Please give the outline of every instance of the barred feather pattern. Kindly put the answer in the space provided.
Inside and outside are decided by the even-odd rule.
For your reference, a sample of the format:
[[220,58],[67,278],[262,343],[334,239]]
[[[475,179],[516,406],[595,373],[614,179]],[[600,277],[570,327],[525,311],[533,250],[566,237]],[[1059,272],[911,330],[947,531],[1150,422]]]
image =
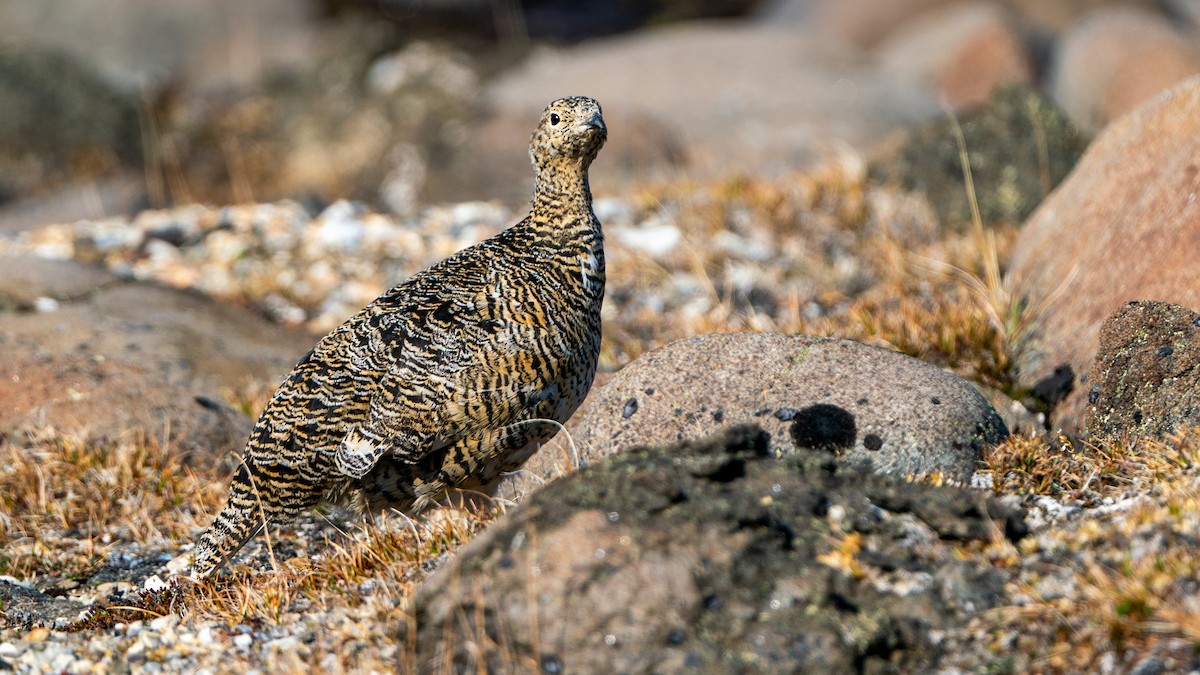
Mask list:
[[392,288],[318,342],[281,384],[256,423],[231,483],[229,501],[196,543],[192,575],[198,579],[210,576],[267,524],[282,524],[321,501],[348,501],[368,510],[391,508],[415,514],[451,490],[489,490],[504,474],[517,468],[557,431],[559,425],[577,409],[593,382],[600,346],[600,315],[605,279],[602,229],[593,211],[587,172],[608,134],[598,103],[588,97],[569,97],[552,102],[544,111],[529,148],[535,171],[535,189],[529,216],[495,236],[463,250]]

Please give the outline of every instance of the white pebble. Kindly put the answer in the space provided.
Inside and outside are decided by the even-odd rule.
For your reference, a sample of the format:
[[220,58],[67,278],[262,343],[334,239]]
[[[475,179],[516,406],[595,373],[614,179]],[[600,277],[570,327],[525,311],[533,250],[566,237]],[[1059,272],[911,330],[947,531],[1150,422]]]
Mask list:
[[594,212],[599,220],[607,227],[627,227],[632,225],[634,214],[634,208],[625,200],[611,197],[594,200],[593,208]]
[[268,641],[264,644],[264,648],[268,650],[287,651],[294,651],[299,645],[299,640],[293,636],[286,636]]
[[146,579],[143,585],[144,589],[148,591],[155,591],[162,590],[168,587],[168,584],[156,575],[152,575]]
[[177,625],[180,619],[177,615],[169,614],[164,616],[153,619],[149,624],[150,629],[159,632],[165,631]]
[[75,659],[74,655],[68,652],[61,652],[54,656],[50,663],[50,670],[57,672],[67,672],[70,668]]
[[236,647],[243,649],[248,649],[253,642],[253,637],[249,634],[239,634],[233,638],[233,642]]
[[622,244],[627,247],[644,253],[653,257],[662,257],[673,251],[682,239],[682,235],[678,228],[659,219],[652,219],[642,223],[638,228],[614,228],[615,237]]
[[330,249],[346,252],[355,252],[359,250],[365,234],[365,227],[362,221],[355,212],[353,205],[343,200],[336,203],[328,208],[321,216],[319,225],[315,233],[317,243],[321,249]]
[[180,574],[187,570],[192,565],[193,559],[193,554],[190,550],[178,556],[177,556],[166,563],[165,567],[169,574],[174,575]]
[[762,241],[741,236],[729,231],[719,231],[712,240],[712,245],[732,257],[758,262],[766,262],[770,260],[773,254],[769,247]]
[[980,471],[973,474],[970,483],[970,487],[974,489],[991,490],[994,488],[994,474],[991,472]]
[[450,234],[456,237],[470,234],[467,229],[476,227],[495,228],[500,227],[508,217],[507,211],[502,207],[489,202],[476,202],[458,203],[451,207],[450,215],[451,219],[450,228]]

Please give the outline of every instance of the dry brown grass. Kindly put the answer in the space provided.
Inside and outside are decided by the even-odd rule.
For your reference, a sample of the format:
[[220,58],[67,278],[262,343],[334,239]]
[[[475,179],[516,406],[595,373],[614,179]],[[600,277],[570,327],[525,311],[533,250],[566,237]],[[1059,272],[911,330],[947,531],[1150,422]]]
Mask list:
[[[44,439],[4,440],[0,452],[0,573],[30,582],[67,578],[87,579],[113,552],[136,544],[144,557],[163,550],[172,555],[202,527],[222,504],[227,478],[211,467],[191,467],[176,453],[155,440],[130,438],[104,442],[47,435]],[[440,509],[429,518],[411,519],[398,515],[384,515],[345,532],[332,525],[317,527],[316,540],[295,545],[296,533],[291,526],[273,536],[288,543],[292,555],[275,565],[239,564],[218,579],[125,597],[122,601],[100,600],[95,610],[73,630],[92,631],[173,613],[183,615],[186,621],[259,626],[295,625],[305,613],[345,610],[360,619],[367,617],[380,622],[376,640],[392,640],[412,590],[446,556],[466,542],[497,515],[494,508],[465,507]]]
[[129,437],[110,441],[96,441],[51,435],[38,439],[0,441],[0,573],[24,578],[85,573],[119,542],[134,542],[148,546],[165,546],[187,537],[198,524],[197,514],[216,505],[218,493],[209,480],[203,480],[175,454],[153,439]]
[[994,491],[999,494],[1033,494],[1093,501],[1107,497],[1116,497],[1132,491],[1143,491],[1196,465],[1200,455],[1196,437],[1190,433],[1183,433],[1167,441],[1137,440],[1124,439],[1101,442],[1075,442],[1061,437],[1053,445],[1040,438],[1013,437],[1001,444],[989,449],[984,458],[994,476]]
[[[1007,391],[1015,390],[1011,352],[1015,336],[1032,319],[1013,305],[997,276],[1017,234],[1015,225],[959,234],[939,233],[921,199],[869,185],[860,167],[849,161],[820,173],[790,176],[774,181],[740,178],[708,186],[672,188],[642,198],[638,220],[657,213],[680,229],[683,243],[668,255],[657,257],[610,245],[610,297],[635,299],[608,311],[602,364],[612,370],[669,341],[703,333],[741,330],[794,332],[854,339],[892,348],[954,370],[962,376]],[[713,244],[731,233],[762,245],[756,259],[739,258]],[[662,290],[681,278],[700,278],[702,287],[676,300]],[[638,297],[666,295],[665,306],[639,306]],[[746,298],[750,291],[768,297],[765,307]]]
[[1109,659],[1164,650],[1193,655],[1200,646],[1199,602],[1194,583],[1200,576],[1200,557],[1193,543],[1200,539],[1200,477],[1195,468],[1200,449],[1200,431],[1190,429],[1162,442],[1124,440],[1075,448],[1063,441],[1056,449],[1032,439],[1014,439],[994,449],[988,460],[997,474],[996,489],[1002,493],[1032,493],[1082,504],[1109,505],[1102,511],[1086,512],[1021,543],[1020,571],[1013,583],[1015,591],[1026,598],[1023,604],[999,608],[988,615],[992,632],[1016,637],[1006,651],[1031,672],[1096,672]]
[[201,582],[189,587],[187,605],[198,618],[226,623],[279,624],[294,620],[296,611],[329,611],[334,608],[367,606],[384,612],[388,620],[400,620],[394,611],[403,607],[412,590],[444,557],[474,537],[496,514],[490,510],[444,507],[428,517],[413,519],[400,515],[386,515],[349,533],[328,530],[314,548],[316,555],[283,561],[276,569],[256,570],[242,565],[216,580]]

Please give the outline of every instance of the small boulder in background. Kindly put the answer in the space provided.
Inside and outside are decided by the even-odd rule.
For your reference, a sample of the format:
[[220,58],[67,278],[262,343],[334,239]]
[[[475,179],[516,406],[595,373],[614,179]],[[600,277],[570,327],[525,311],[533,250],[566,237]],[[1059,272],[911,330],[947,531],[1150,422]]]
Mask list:
[[1189,77],[1200,74],[1200,41],[1178,29],[1163,15],[1147,10],[1124,7],[1115,7],[1099,10],[1077,21],[1062,37],[1050,78],[1050,90],[1054,98],[1087,132],[1092,133]]
[[[1086,140],[1058,106],[1037,91],[1018,85],[1000,88],[984,105],[958,115],[958,120],[968,155],[978,208],[985,224],[1022,222],[1070,172],[1086,148]],[[933,206],[943,227],[961,232],[971,224],[972,214],[954,121],[942,115],[912,132],[899,150],[878,160],[871,168],[872,178],[925,194]]]
[[140,168],[143,159],[142,134],[139,119],[139,101],[133,96],[117,91],[96,75],[84,64],[55,52],[25,51],[0,43],[0,119],[0,204],[44,192],[50,187],[73,180],[91,180],[125,169]]
[[1017,84],[1030,85],[1033,78],[1032,65],[1015,27],[1004,9],[990,2],[977,1],[930,10],[908,21],[892,32],[878,49],[879,58],[887,70],[916,76],[935,88],[948,104],[957,109],[983,105],[1000,87]]

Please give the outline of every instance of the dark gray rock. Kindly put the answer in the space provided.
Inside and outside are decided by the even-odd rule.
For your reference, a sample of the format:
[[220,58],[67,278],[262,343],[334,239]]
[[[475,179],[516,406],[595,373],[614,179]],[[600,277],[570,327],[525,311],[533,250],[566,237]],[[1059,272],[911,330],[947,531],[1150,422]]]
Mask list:
[[[984,223],[1013,223],[1023,221],[1075,165],[1086,146],[1086,139],[1053,102],[1028,87],[1016,85],[1000,88],[985,105],[960,116],[958,120],[968,152],[978,208]],[[870,173],[877,180],[896,184],[906,189],[925,192],[944,227],[962,231],[970,225],[972,216],[953,120],[943,116],[914,131],[897,153],[873,165]]]
[[968,482],[984,445],[1001,441],[1009,432],[991,405],[972,385],[952,374],[902,354],[846,340],[782,334],[732,333],[707,335],[675,342],[640,358],[613,377],[588,404],[576,426],[574,441],[583,463],[630,447],[699,439],[736,424],[757,423],[770,432],[776,452],[792,452],[799,448],[820,448],[839,456],[843,461],[876,471],[904,476],[923,476],[936,473],[951,481]]
[[[121,166],[134,167],[143,160],[136,98],[115,92],[84,64],[52,51],[21,50],[7,45],[0,45],[0,118],[0,203],[31,193],[49,183],[61,182],[73,177],[86,180]],[[80,167],[93,167],[91,173]]]
[[1200,424],[1200,314],[1178,305],[1151,301],[1133,301],[1122,306],[1105,321],[1100,331],[1099,350],[1089,378],[1088,406],[1085,424],[1089,436],[1107,438],[1131,435],[1160,439],[1180,428]]
[[0,627],[13,626],[25,627],[40,626],[52,627],[73,622],[79,620],[87,608],[83,605],[65,598],[52,596],[34,587],[16,584],[4,579],[0,580]]
[[451,665],[457,671],[519,672],[535,664],[550,672],[795,672],[929,672],[940,662],[939,641],[965,629],[970,617],[1006,601],[1002,576],[986,563],[962,559],[947,542],[1022,536],[1026,528],[1018,513],[980,492],[908,483],[884,476],[857,473],[819,450],[780,458],[771,456],[768,435],[759,428],[740,427],[709,441],[634,450],[608,459],[540,490],[484,532],[419,590],[400,643],[415,645],[414,671],[434,672]]

